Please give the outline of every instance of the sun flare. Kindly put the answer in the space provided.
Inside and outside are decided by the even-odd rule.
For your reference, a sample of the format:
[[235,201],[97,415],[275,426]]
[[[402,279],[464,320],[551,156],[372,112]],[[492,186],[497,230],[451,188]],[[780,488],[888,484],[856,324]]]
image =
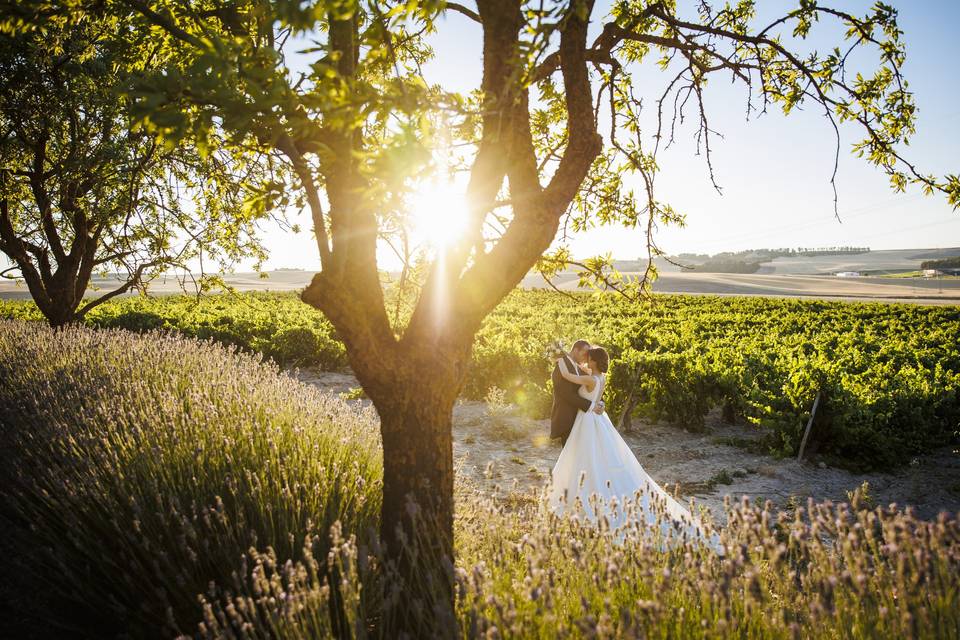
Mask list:
[[462,188],[450,181],[437,180],[427,183],[412,195],[409,210],[412,221],[413,232],[419,240],[435,249],[447,247],[460,238],[466,229],[468,210],[466,199]]

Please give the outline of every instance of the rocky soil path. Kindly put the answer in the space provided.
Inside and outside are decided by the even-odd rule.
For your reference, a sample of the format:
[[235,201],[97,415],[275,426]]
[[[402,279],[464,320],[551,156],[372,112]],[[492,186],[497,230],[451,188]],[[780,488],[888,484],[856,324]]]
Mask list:
[[[941,510],[960,513],[960,449],[950,446],[914,460],[910,465],[887,473],[858,474],[812,462],[782,459],[751,452],[743,446],[758,436],[751,426],[725,424],[716,413],[709,415],[705,433],[695,433],[667,425],[634,421],[634,428],[623,436],[645,469],[666,489],[707,508],[718,520],[723,521],[723,499],[728,494],[739,501],[745,494],[752,500],[770,500],[781,509],[806,502],[808,497],[818,500],[847,501],[847,494],[866,481],[877,505],[912,505],[921,517],[934,518]],[[459,474],[484,490],[496,491],[512,500],[531,500],[533,492],[543,487],[560,452],[559,442],[549,440],[549,421],[520,417],[509,407],[489,406],[484,402],[460,401],[453,411],[454,454]],[[341,373],[301,371],[295,373],[300,380],[336,394],[346,394],[359,386],[354,377]],[[368,400],[347,400],[364,403]]]

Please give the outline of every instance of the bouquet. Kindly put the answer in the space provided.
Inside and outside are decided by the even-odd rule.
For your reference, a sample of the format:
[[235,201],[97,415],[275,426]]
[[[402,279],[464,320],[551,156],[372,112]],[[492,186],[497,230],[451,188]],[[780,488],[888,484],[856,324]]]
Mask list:
[[554,361],[566,354],[565,348],[560,340],[555,340],[546,347],[544,354],[548,360]]

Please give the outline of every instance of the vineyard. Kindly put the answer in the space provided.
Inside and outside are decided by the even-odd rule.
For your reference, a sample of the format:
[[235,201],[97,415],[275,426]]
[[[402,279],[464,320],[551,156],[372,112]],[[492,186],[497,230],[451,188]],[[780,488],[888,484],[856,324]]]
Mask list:
[[[474,344],[472,368],[462,391],[467,398],[480,399],[496,386],[531,416],[542,417],[550,410],[549,364],[544,357],[544,346],[557,337],[569,342],[581,337],[606,347],[613,358],[606,395],[610,414],[628,428],[631,417],[662,420],[691,429],[702,428],[708,411],[720,409],[725,420],[750,422],[763,431],[766,450],[777,455],[795,455],[816,398],[820,396],[808,446],[835,463],[858,469],[882,469],[909,461],[915,455],[957,439],[960,421],[960,308],[774,299],[659,295],[653,303],[629,303],[619,296],[514,292],[487,319]],[[252,293],[237,296],[130,298],[104,304],[87,318],[88,325],[136,330],[167,329],[261,353],[284,366],[346,367],[345,350],[324,317],[291,294]],[[28,303],[0,302],[0,316],[39,319],[37,309]]]
[[628,303],[614,296],[582,296],[572,299],[551,293],[529,292],[510,296],[488,319],[473,348],[476,368],[468,381],[467,394],[476,394],[498,381],[510,381],[516,398],[542,397],[547,373],[541,357],[542,345],[555,335],[570,340],[581,337],[608,347],[613,358],[606,400],[615,419],[625,412],[699,429],[709,410],[720,407],[726,420],[745,420],[762,428],[770,453],[795,456],[818,391],[821,395],[810,440],[834,462],[857,468],[883,468],[910,460],[911,456],[956,438],[960,419],[960,307],[932,307],[758,298],[728,298],[701,296],[657,296],[655,305]]

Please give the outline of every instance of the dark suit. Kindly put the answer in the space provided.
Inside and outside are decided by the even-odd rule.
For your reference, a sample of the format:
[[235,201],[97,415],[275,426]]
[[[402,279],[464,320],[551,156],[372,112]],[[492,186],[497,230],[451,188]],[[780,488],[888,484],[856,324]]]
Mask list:
[[[550,438],[561,438],[563,443],[565,444],[576,418],[578,409],[587,412],[590,408],[592,402],[580,396],[578,392],[581,385],[566,380],[562,375],[558,364],[556,364],[552,373],[553,393],[553,399]],[[569,358],[565,356],[568,371],[582,374],[582,372]]]

